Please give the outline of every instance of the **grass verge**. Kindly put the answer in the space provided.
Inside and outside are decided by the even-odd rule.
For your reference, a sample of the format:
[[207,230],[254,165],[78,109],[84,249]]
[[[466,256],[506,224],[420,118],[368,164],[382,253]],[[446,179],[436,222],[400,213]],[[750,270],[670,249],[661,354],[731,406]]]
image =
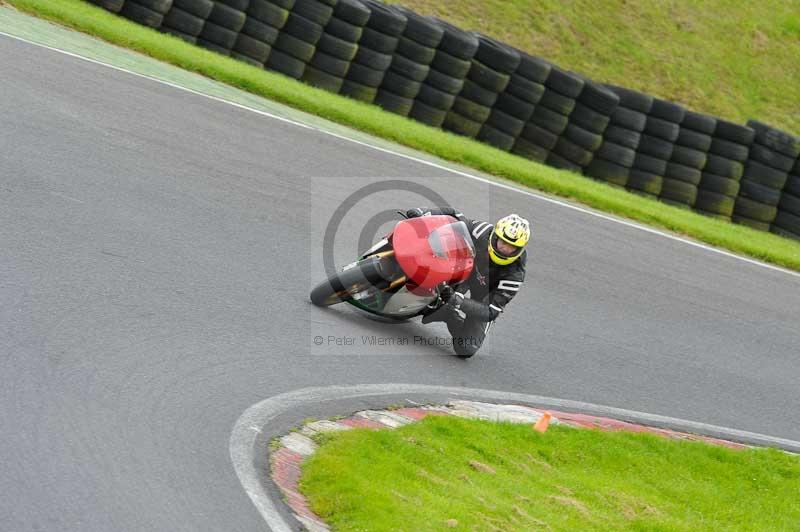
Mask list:
[[774,450],[733,450],[703,443],[669,440],[654,435],[623,432],[612,433],[555,426],[543,435],[526,426],[434,416],[398,429],[374,431],[362,429],[323,435],[321,448],[304,464],[300,486],[315,511],[337,530],[503,530],[789,530],[800,522],[800,458]]
[[487,146],[478,142],[448,133],[384,111],[379,108],[311,87],[281,75],[257,68],[188,44],[178,39],[136,24],[80,0],[7,0],[10,4],[21,10],[75,29],[244,90],[348,126],[451,161],[540,190],[577,201],[600,210],[670,230],[704,242],[795,270],[800,271],[800,242],[714,219],[632,194],[569,172],[556,170]]

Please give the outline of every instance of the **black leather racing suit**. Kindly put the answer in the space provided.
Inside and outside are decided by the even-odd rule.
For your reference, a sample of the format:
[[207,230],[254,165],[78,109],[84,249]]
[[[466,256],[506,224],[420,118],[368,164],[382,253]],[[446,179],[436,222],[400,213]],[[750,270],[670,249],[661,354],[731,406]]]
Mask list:
[[471,276],[454,288],[463,295],[469,292],[469,297],[465,297],[460,306],[467,318],[462,320],[452,315],[445,320],[452,336],[454,349],[459,356],[468,357],[474,355],[481,346],[492,323],[503,313],[506,306],[515,296],[524,282],[527,251],[511,264],[503,266],[495,264],[491,259],[488,252],[490,238],[494,225],[485,221],[467,219],[461,212],[449,207],[422,208],[409,211],[409,216],[450,215],[464,222],[470,231],[476,251],[475,263]]

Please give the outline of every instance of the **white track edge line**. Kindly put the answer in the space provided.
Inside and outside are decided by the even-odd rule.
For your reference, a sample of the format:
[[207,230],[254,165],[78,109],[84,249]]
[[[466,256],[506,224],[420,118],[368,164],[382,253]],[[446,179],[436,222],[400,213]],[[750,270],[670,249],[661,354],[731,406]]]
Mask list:
[[[484,178],[430,161],[398,152],[303,123],[202,92],[161,79],[50,46],[1,31],[1,35],[50,50],[162,84],[271,118],[307,129],[312,130],[379,151],[475,180],[519,193],[609,221],[617,223],[709,251],[754,265],[800,278],[800,273],[767,263],[664,232],[656,229],[610,216],[572,204],[503,183]],[[217,83],[223,83],[216,80],[211,80]]]

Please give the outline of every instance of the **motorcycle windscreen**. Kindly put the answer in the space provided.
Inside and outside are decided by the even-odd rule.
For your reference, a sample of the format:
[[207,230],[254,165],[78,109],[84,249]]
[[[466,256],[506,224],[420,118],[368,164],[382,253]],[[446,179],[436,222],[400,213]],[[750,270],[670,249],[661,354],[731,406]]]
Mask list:
[[448,216],[428,216],[398,222],[393,235],[393,243],[398,263],[409,280],[409,284],[422,291],[431,290],[443,282],[460,282],[469,276],[473,268],[475,252],[467,226],[462,222]]
[[475,250],[469,230],[464,222],[458,221],[440,227],[434,230],[428,238],[428,243],[434,256],[441,260],[435,261],[435,268],[447,278],[445,282],[459,282],[467,278],[470,274],[474,264]]
[[472,261],[475,256],[475,251],[469,231],[465,223],[459,221],[454,223],[448,224],[438,228],[433,231],[428,238],[428,242],[433,253],[437,256],[441,258],[454,261],[454,265],[460,261]]

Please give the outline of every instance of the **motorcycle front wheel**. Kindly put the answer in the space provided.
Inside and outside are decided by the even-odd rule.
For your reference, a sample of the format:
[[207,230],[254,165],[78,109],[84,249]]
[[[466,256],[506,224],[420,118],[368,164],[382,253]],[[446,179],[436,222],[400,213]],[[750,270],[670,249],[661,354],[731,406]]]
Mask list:
[[381,266],[381,258],[375,257],[365,259],[355,266],[341,272],[316,286],[311,292],[310,297],[313,304],[320,307],[327,307],[341,302],[360,292],[381,284],[386,284],[386,278]]

